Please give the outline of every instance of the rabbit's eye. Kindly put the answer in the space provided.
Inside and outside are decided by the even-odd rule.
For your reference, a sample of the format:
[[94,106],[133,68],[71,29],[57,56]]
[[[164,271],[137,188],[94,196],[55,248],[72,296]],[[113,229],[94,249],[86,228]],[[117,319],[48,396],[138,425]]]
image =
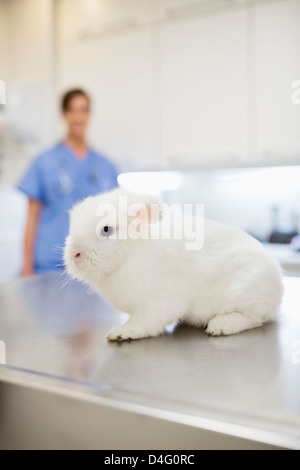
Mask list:
[[101,230],[101,234],[103,237],[107,237],[113,234],[114,230],[113,227],[109,226],[103,226]]

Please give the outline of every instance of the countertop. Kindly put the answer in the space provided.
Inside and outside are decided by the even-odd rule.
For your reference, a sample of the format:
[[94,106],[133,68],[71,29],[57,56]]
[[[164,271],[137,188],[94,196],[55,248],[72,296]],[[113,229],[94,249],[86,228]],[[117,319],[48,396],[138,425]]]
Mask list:
[[[267,447],[300,448],[300,278],[285,277],[285,297],[278,321],[229,337],[208,337],[201,329],[170,325],[165,334],[159,337],[121,343],[111,343],[106,340],[107,332],[127,319],[127,315],[114,309],[106,301],[83,285],[66,279],[64,273],[52,273],[0,284],[0,358],[0,378],[0,418],[7,428],[0,436],[0,448],[27,447],[90,447],[109,446],[113,448],[160,448],[185,448],[189,445],[201,447],[232,447]],[[88,440],[82,434],[85,423],[83,416],[77,435],[70,424],[81,406],[68,406],[68,397],[76,402],[93,404],[94,417],[100,408],[118,411],[112,428],[109,416],[102,417],[101,428],[107,429],[100,444],[95,437]],[[53,424],[46,411],[33,413],[38,392],[65,399],[54,402],[52,414],[60,412],[60,418]],[[37,429],[31,441],[19,422],[30,419],[33,434],[36,420],[39,429],[54,426],[61,434],[53,432],[43,439]],[[172,424],[171,431],[163,431],[158,442],[154,433],[148,433],[152,423],[141,421],[142,417]],[[194,434],[200,429],[212,433],[207,440],[188,436],[191,429]],[[184,426],[172,440],[170,436],[176,424]],[[230,436],[239,440],[228,444],[224,436]],[[22,393],[13,392],[9,387],[24,388]],[[220,432],[223,440],[215,441],[213,436]],[[122,423],[125,419],[127,424],[125,437]],[[35,401],[29,401],[31,391]],[[128,415],[122,416],[124,409]]]
[[264,243],[264,245],[267,250],[272,256],[278,260],[282,267],[284,272],[289,276],[293,276],[300,277],[300,252],[295,251],[290,244],[284,244]]

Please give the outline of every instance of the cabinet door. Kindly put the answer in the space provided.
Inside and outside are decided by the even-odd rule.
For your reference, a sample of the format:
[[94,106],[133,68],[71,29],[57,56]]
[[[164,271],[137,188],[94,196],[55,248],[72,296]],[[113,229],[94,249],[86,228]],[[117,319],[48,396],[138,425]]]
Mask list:
[[139,1],[135,0],[76,0],[62,0],[56,4],[57,33],[57,49],[58,59],[57,63],[58,85],[60,92],[76,85],[83,87],[91,94],[93,101],[93,112],[90,131],[91,143],[119,163],[120,168],[144,168],[152,165],[153,151],[153,102],[152,39],[155,33],[149,28],[140,27],[141,23],[151,18],[152,0]]
[[192,18],[183,19],[179,22],[169,23],[162,28],[161,37],[162,56],[161,61],[162,88],[161,92],[162,102],[162,159],[167,164],[196,167],[237,164],[247,157],[247,81],[246,12],[243,7],[236,10],[228,9]]
[[91,93],[94,105],[91,126],[91,141],[95,147],[103,151],[118,162],[122,168],[148,167],[152,160],[152,103],[151,36],[149,31],[143,30],[102,38],[85,39],[65,48],[60,60],[60,86],[62,90],[72,86],[83,86]]
[[300,105],[292,103],[292,83],[296,80],[300,80],[300,0],[286,0],[277,2],[256,2],[255,12],[256,64],[256,110],[257,132],[257,150],[262,162],[267,163],[277,163],[282,164],[287,163],[300,162]]
[[119,32],[151,21],[154,11],[158,8],[156,0],[153,4],[153,0],[60,0],[55,4],[60,17],[64,16],[64,28],[60,33],[69,40],[78,37],[86,37],[92,35],[113,32]]
[[158,3],[161,13],[164,18],[180,18],[186,16],[193,15],[201,13],[205,14],[205,13],[224,7],[234,7],[240,4],[245,3],[249,0],[213,0],[215,1],[207,0],[154,0],[153,3]]

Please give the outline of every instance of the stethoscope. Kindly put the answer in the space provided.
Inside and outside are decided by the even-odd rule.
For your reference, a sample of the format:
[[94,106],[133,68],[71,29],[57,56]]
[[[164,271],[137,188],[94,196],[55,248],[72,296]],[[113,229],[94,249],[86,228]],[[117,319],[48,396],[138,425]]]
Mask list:
[[[59,194],[64,195],[68,195],[72,193],[74,189],[74,184],[70,175],[67,171],[68,163],[67,158],[63,155],[61,155],[59,161],[58,181],[58,185],[57,190]],[[94,169],[90,169],[87,176],[87,181],[90,183],[95,183],[98,179],[98,175]]]

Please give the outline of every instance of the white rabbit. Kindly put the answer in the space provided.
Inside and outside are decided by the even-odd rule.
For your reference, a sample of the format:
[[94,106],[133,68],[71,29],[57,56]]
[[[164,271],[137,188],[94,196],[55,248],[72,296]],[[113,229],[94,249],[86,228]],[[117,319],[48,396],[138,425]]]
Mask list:
[[[275,318],[282,300],[283,290],[281,271],[277,262],[268,254],[260,243],[240,229],[204,219],[204,247],[198,250],[186,250],[185,239],[175,239],[172,233],[170,239],[121,237],[121,224],[128,221],[140,223],[140,234],[144,226],[148,230],[155,225],[160,228],[164,223],[164,219],[157,221],[162,209],[156,197],[130,193],[122,189],[117,189],[107,193],[90,197],[77,204],[70,213],[70,233],[66,240],[64,259],[67,270],[70,275],[89,284],[117,308],[128,313],[130,317],[125,324],[116,328],[109,334],[108,339],[119,341],[155,336],[163,333],[166,326],[175,321],[205,328],[207,334],[215,336],[233,334],[256,327]],[[117,219],[105,213],[107,217],[96,215],[96,211],[108,204],[116,210]],[[127,208],[120,200],[126,197]]]

